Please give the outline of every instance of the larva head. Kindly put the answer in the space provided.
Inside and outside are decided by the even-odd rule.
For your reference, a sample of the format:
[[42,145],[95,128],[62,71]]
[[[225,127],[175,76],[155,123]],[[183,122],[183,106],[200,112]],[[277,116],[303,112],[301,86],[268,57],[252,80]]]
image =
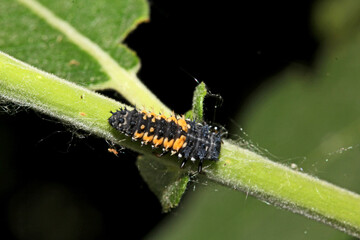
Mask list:
[[121,109],[115,112],[112,112],[111,111],[112,115],[108,120],[111,126],[120,131],[124,130],[123,129],[123,125],[127,124],[126,123],[126,120],[127,116],[129,113],[129,112],[125,107],[124,109],[120,108]]

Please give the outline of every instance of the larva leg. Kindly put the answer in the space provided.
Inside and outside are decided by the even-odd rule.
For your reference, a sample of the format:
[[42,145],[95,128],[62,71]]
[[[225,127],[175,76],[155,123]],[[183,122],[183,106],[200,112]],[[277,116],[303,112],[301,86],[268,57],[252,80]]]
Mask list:
[[204,159],[199,160],[198,169],[198,173],[201,173],[202,172],[202,168],[203,160]]
[[182,164],[181,162],[180,168],[184,168],[186,164],[187,160],[188,159],[183,159]]

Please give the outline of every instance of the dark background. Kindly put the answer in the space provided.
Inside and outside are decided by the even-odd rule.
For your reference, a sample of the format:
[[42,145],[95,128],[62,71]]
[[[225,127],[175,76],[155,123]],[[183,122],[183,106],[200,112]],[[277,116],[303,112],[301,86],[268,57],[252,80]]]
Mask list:
[[[108,144],[103,140],[75,130],[45,116],[27,110],[5,105],[13,110],[1,112],[0,125],[5,141],[1,142],[3,147],[9,149],[11,155],[1,168],[0,180],[3,184],[0,208],[1,214],[0,231],[11,239],[16,239],[23,234],[25,239],[33,239],[30,233],[43,235],[43,239],[94,239],[94,235],[101,239],[109,239],[120,234],[140,238],[147,234],[166,214],[161,214],[161,206],[156,198],[149,190],[141,178],[135,165],[136,153],[128,152],[117,157],[107,152]],[[178,113],[183,113],[191,108],[192,93],[197,84],[193,77],[206,83],[212,93],[220,94],[224,100],[222,107],[215,116],[215,121],[225,126],[232,124],[228,120],[234,117],[241,109],[249,97],[261,84],[293,62],[304,63],[311,67],[313,56],[319,44],[312,35],[310,21],[312,1],[245,1],[239,6],[229,2],[191,1],[167,1],[151,0],[151,22],[140,25],[124,42],[138,54],[142,62],[139,77],[165,104]],[[68,213],[62,211],[61,204],[73,207],[76,211]],[[210,102],[207,117],[212,122],[214,115]],[[77,216],[76,230],[72,230],[71,223],[66,223]],[[59,230],[59,238],[46,235]],[[14,231],[21,231],[15,237]],[[12,226],[21,226],[17,230]],[[106,91],[110,97],[113,93]],[[41,205],[41,201],[49,203]]]

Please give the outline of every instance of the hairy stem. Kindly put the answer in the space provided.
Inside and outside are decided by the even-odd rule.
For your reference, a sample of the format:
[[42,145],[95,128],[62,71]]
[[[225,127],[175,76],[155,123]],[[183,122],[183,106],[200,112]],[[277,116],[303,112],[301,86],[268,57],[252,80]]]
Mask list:
[[[205,176],[214,181],[228,186],[232,188],[244,191],[262,200],[322,222],[341,230],[353,236],[360,237],[360,196],[356,194],[313,177],[273,162],[257,154],[242,148],[225,140],[222,146],[219,161],[205,164],[204,169]],[[134,144],[122,135],[113,130],[107,121],[111,111],[125,105],[36,69],[9,56],[0,52],[0,96],[21,105],[27,106],[57,118],[69,124],[142,153],[152,156],[150,148],[141,148],[139,144]],[[164,157],[163,160],[178,165],[177,158]],[[158,108],[165,107],[158,104]]]
[[222,146],[221,157],[221,161],[217,164],[210,165],[207,171],[207,177],[216,182],[241,190],[262,200],[280,207],[316,220],[322,222],[356,237],[360,237],[360,195],[341,188],[306,174],[269,160],[264,157],[245,149],[239,147],[235,144],[225,141]]

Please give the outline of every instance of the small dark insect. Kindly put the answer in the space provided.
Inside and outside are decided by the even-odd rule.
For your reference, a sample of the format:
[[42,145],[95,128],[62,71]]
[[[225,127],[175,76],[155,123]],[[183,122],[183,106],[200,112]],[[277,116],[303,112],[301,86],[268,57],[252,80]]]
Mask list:
[[172,155],[177,154],[179,158],[184,158],[180,166],[182,169],[189,158],[192,161],[199,160],[198,169],[199,174],[202,170],[202,164],[204,160],[209,160],[218,161],[221,144],[221,133],[205,123],[200,123],[184,118],[184,116],[174,116],[167,117],[162,114],[158,115],[152,112],[133,110],[129,110],[125,108],[120,108],[117,112],[111,112],[112,116],[108,120],[110,125],[127,136],[131,136],[133,141],[141,140],[142,145],[150,143],[153,148],[162,147],[163,153],[162,155],[170,151]]

